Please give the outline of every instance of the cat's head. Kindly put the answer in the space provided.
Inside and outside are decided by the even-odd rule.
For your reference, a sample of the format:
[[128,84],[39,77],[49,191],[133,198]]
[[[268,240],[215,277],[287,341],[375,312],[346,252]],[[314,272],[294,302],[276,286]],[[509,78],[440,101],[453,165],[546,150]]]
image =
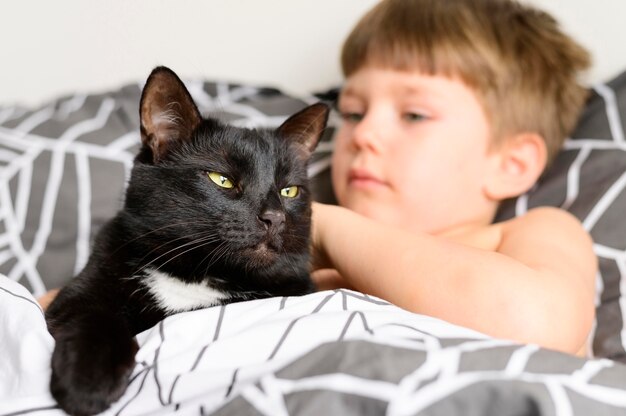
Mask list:
[[314,104],[293,115],[275,130],[240,128],[223,124],[214,119],[202,117],[185,86],[171,70],[160,66],[152,72],[143,90],[140,107],[142,147],[137,157],[127,192],[125,211],[138,222],[150,244],[158,246],[149,258],[158,266],[168,269],[164,262],[201,274],[205,271],[233,269],[247,271],[262,270],[269,275],[287,267],[300,274],[302,267],[308,267],[310,220],[310,198],[307,175],[307,162],[325,128],[329,110],[325,104]]

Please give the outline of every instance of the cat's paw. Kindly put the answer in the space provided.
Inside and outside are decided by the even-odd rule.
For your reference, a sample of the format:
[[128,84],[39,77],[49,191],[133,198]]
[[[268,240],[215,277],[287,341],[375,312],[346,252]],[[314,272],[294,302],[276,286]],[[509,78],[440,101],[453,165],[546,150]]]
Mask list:
[[88,322],[70,322],[55,332],[56,344],[52,358],[52,375],[50,383],[50,390],[60,407],[70,415],[80,416],[97,414],[107,409],[122,396],[127,386],[129,378],[135,364],[135,356],[138,346],[131,333],[119,322],[97,320]]

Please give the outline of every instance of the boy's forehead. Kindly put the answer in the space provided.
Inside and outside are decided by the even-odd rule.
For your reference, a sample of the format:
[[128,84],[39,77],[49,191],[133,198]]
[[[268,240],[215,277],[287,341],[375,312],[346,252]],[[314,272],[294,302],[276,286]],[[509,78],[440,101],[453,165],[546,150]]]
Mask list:
[[388,69],[370,68],[366,67],[354,73],[346,79],[346,82],[341,92],[344,97],[361,96],[369,91],[382,92],[381,89],[385,92],[400,96],[421,96],[426,95],[436,98],[444,98],[460,88],[465,89],[470,88],[460,78],[441,75],[434,75],[426,74],[420,71],[411,71]]

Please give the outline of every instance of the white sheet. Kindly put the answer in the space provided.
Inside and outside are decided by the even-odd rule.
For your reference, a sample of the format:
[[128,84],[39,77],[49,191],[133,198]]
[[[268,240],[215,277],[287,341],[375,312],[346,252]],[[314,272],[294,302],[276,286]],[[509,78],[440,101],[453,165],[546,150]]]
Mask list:
[[[266,299],[239,303],[175,315],[137,336],[140,348],[136,357],[138,364],[126,393],[106,414],[138,415],[143,414],[163,414],[178,409],[177,414],[209,413],[239,393],[272,414],[282,413],[280,401],[273,403],[270,397],[255,395],[255,382],[271,383],[272,373],[297,357],[326,342],[342,339],[363,339],[394,345],[411,344],[411,348],[426,348],[429,340],[437,345],[442,338],[464,338],[487,339],[483,335],[430,318],[410,313],[374,298],[350,291],[325,291],[301,297]],[[61,415],[47,389],[50,373],[48,368],[53,342],[46,329],[42,313],[32,297],[24,288],[3,276],[0,280],[0,312],[2,319],[0,402],[0,415],[18,414]],[[435,335],[424,344],[406,341],[415,335],[415,330]]]
[[35,398],[48,396],[48,382],[50,374],[50,357],[54,344],[53,339],[46,328],[43,312],[32,296],[23,286],[0,274],[0,405],[0,413],[4,403],[10,398],[13,404],[28,403]]
[[[626,413],[626,366],[607,360],[586,360],[542,349],[533,345],[516,345],[508,341],[494,339],[439,320],[407,312],[378,299],[346,290],[320,292],[301,297],[275,298],[238,303],[174,315],[137,336],[140,346],[135,370],[125,395],[107,411],[105,415],[206,415],[218,410],[220,415],[261,414],[269,416],[285,416],[289,414],[348,414],[364,409],[391,415],[412,415],[426,409],[430,414],[465,415],[471,406],[475,414],[499,416],[504,408],[517,415],[533,409],[543,416],[603,414],[621,416]],[[47,331],[41,310],[24,288],[0,275],[0,416],[34,415],[63,415],[48,392],[49,362],[54,343]]]

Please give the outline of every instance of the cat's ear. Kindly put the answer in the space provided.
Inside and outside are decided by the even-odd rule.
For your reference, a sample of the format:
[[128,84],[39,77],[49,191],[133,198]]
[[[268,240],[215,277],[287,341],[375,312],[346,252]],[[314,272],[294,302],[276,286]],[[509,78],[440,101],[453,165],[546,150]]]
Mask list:
[[316,103],[302,110],[288,118],[277,130],[279,135],[290,140],[294,140],[302,145],[307,157],[313,152],[326,126],[329,114],[329,108],[326,104],[320,103]]
[[173,71],[165,67],[157,67],[151,73],[142,92],[140,107],[141,136],[143,145],[151,150],[154,162],[158,161],[173,147],[183,141],[191,140],[191,134],[202,121],[201,114],[183,83]]

